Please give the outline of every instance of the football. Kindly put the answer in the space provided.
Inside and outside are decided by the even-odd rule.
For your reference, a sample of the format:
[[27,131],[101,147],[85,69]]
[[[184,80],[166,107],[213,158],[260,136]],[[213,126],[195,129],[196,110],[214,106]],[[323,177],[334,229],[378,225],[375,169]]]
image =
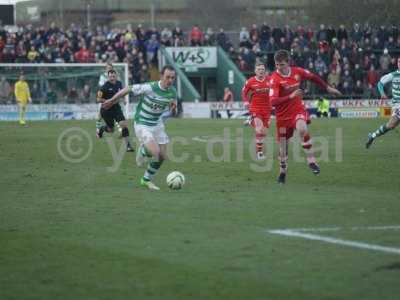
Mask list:
[[167,185],[172,189],[177,190],[182,188],[185,182],[185,178],[183,174],[177,171],[174,171],[169,174],[168,175],[166,179]]

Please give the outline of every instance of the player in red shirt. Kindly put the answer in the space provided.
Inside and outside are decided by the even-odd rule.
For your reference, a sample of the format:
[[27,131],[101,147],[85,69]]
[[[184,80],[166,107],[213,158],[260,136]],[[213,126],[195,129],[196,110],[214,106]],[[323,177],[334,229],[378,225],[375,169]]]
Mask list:
[[248,105],[251,119],[250,122],[251,126],[255,129],[256,153],[258,161],[266,158],[263,151],[264,145],[264,141],[269,125],[271,110],[271,105],[269,99],[269,76],[267,75],[265,65],[261,62],[255,64],[255,75],[247,80],[242,90],[242,98],[246,107]]
[[276,71],[271,75],[270,84],[270,93],[269,93],[271,104],[275,107],[277,134],[279,145],[280,173],[278,180],[279,183],[285,183],[287,168],[287,158],[288,146],[287,141],[293,136],[294,130],[298,131],[307,157],[307,161],[309,166],[312,171],[316,175],[320,173],[320,168],[316,162],[312,146],[311,138],[307,126],[310,122],[309,116],[302,99],[304,93],[300,86],[303,80],[310,80],[327,90],[328,93],[336,95],[342,95],[338,90],[330,86],[318,76],[305,69],[297,67],[291,67],[289,64],[290,53],[285,50],[278,50],[274,56]]

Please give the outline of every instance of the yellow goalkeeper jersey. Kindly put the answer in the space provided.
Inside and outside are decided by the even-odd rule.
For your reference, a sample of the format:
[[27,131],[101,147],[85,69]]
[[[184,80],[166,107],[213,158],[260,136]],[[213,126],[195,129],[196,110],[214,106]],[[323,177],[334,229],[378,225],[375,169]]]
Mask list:
[[23,103],[26,104],[31,96],[30,97],[30,92],[28,84],[26,81],[22,81],[20,80],[16,82],[15,87],[15,94],[17,102]]

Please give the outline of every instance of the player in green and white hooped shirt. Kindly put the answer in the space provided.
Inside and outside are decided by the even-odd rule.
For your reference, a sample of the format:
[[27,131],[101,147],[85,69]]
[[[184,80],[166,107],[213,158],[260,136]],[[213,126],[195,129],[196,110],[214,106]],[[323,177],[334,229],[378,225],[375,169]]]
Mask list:
[[384,87],[387,83],[391,82],[392,84],[391,91],[392,89],[392,101],[391,99],[392,107],[392,115],[388,122],[380,126],[377,130],[373,132],[368,134],[368,139],[366,143],[366,148],[368,149],[376,138],[397,127],[400,122],[400,57],[398,57],[397,62],[398,70],[387,74],[382,77],[381,78],[378,84],[378,89],[382,99],[388,99],[387,95],[385,94]]
[[154,190],[160,190],[152,181],[152,180],[166,158],[167,145],[169,141],[168,135],[165,132],[165,128],[161,118],[162,114],[167,110],[176,108],[176,102],[177,96],[176,91],[173,85],[176,75],[175,71],[172,66],[167,65],[162,68],[160,81],[134,85],[123,89],[110,99],[110,105],[131,91],[136,96],[142,96],[137,106],[134,118],[134,123],[135,133],[140,142],[140,147],[137,153],[136,161],[139,166],[144,164],[146,158],[151,158],[144,175],[141,179],[141,185]]

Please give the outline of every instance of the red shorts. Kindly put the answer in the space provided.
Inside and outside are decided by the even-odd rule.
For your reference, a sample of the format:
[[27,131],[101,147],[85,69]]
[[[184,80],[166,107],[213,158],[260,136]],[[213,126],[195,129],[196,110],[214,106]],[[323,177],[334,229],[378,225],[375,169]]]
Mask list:
[[251,125],[254,129],[256,126],[256,125],[255,119],[259,119],[262,121],[263,125],[265,128],[269,128],[271,112],[267,111],[259,112],[261,111],[250,111],[251,121]]
[[282,138],[289,139],[293,136],[297,121],[301,119],[302,120],[306,121],[307,124],[310,124],[311,122],[309,115],[307,111],[303,111],[296,114],[294,114],[292,118],[288,119],[281,120],[279,119],[276,120],[276,125],[277,132],[276,136],[278,140],[278,141]]

